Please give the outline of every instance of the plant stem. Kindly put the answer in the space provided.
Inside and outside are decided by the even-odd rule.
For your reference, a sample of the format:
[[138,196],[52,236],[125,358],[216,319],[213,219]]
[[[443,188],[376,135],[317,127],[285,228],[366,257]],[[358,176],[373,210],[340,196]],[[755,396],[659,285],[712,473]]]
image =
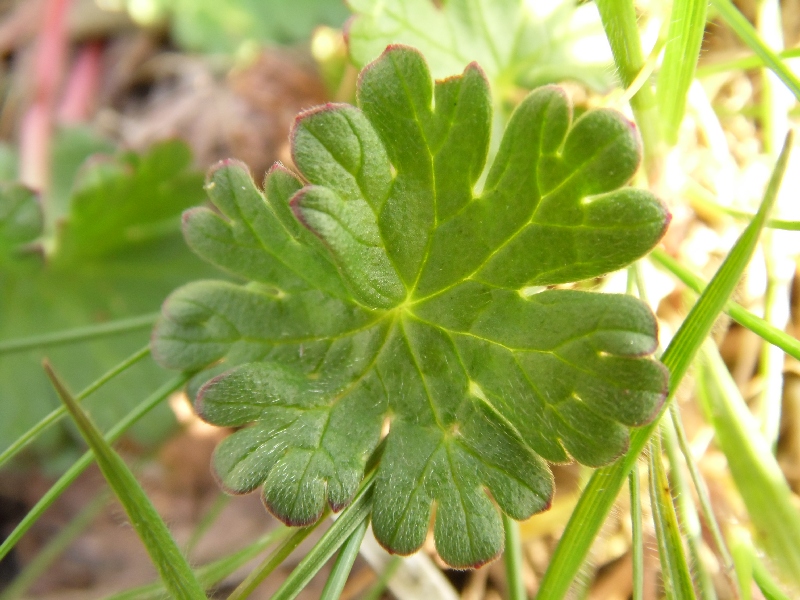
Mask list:
[[[676,432],[672,422],[668,419],[664,419],[660,430],[662,443],[668,459],[670,467],[668,476],[674,499],[673,503],[678,517],[678,522],[688,549],[688,562],[690,566],[690,578],[694,583],[699,597],[705,600],[716,600],[716,595],[711,578],[700,555],[700,548],[703,541],[700,521],[695,503],[683,472],[681,456]],[[676,403],[671,403],[670,412],[673,419],[677,413],[680,420]]]
[[682,453],[699,500],[702,513],[713,538],[722,561],[722,568],[728,573],[732,572],[734,566],[732,557],[725,540],[718,522],[714,514],[710,497],[705,481],[700,473],[697,463],[692,454],[677,407],[673,402],[670,407],[670,411],[675,439]]
[[147,329],[153,326],[159,316],[158,312],[104,323],[51,333],[0,342],[0,355],[20,352],[39,348],[50,347],[86,341],[132,331]]
[[[628,87],[632,85],[645,64],[645,59],[640,40],[635,9],[631,0],[597,0],[596,2],[607,37],[609,41],[620,78],[624,87]],[[657,180],[660,167],[661,142],[656,98],[651,86],[647,82],[630,98],[630,104],[643,139],[645,168],[651,183]]]
[[[41,30],[38,37],[34,70],[35,87],[31,104],[22,118],[20,137],[20,181],[36,190],[47,192],[49,187],[50,155],[50,142],[52,131],[52,121],[56,95],[64,67],[67,47],[66,20],[71,0],[47,0],[44,6]],[[49,214],[45,207],[45,215]]]
[[671,600],[691,600],[696,598],[682,542],[683,537],[673,502],[672,493],[663,463],[660,432],[656,432],[651,438],[649,444],[649,478],[652,515],[655,526],[661,565],[661,576],[667,598]]
[[643,600],[644,594],[644,549],[642,527],[642,517],[641,496],[638,463],[635,463],[629,475],[629,481],[631,512],[632,542],[631,555],[633,576],[632,581],[632,600]]
[[505,542],[504,559],[506,570],[509,600],[526,600],[527,596],[522,574],[523,568],[523,562],[522,547],[519,528],[519,524],[503,513],[503,520],[505,531]]

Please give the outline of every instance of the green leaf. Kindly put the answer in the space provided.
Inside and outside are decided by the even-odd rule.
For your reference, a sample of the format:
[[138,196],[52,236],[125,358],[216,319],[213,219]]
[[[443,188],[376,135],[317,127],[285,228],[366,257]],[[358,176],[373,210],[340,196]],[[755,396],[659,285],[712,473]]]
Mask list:
[[347,0],[355,16],[348,24],[347,37],[352,58],[360,67],[378,57],[388,44],[401,43],[416,47],[426,56],[436,79],[447,77],[462,70],[473,60],[483,65],[496,92],[503,96],[512,85],[530,89],[540,85],[567,80],[576,80],[600,90],[609,88],[615,82],[610,53],[596,9],[591,2],[579,5],[572,0],[545,3],[525,2],[521,0],[446,0],[440,3],[427,0]]
[[[89,162],[79,174],[73,185],[70,214],[59,234],[57,260],[62,261],[81,261],[110,254],[121,248],[159,237],[170,230],[176,230],[179,222],[178,216],[182,210],[196,201],[202,182],[200,174],[190,169],[191,155],[189,148],[181,141],[167,141],[156,145],[143,155],[128,151],[116,157],[100,156]],[[113,210],[108,207],[110,197],[114,199]]]
[[224,162],[209,175],[209,193],[223,218],[203,208],[186,213],[185,238],[206,259],[253,280],[245,285],[206,281],[189,284],[169,297],[153,336],[153,354],[160,363],[174,369],[207,369],[197,395],[197,410],[210,423],[243,428],[224,440],[215,453],[214,469],[226,490],[241,494],[261,487],[266,507],[286,523],[300,525],[319,520],[327,505],[337,511],[351,502],[385,427],[389,433],[376,475],[372,521],[377,539],[394,553],[411,554],[423,544],[435,506],[434,533],[438,551],[447,564],[464,569],[497,557],[504,540],[501,512],[520,520],[549,507],[553,480],[544,460],[604,465],[626,451],[630,428],[650,422],[666,395],[666,371],[647,356],[656,346],[656,321],[644,304],[630,297],[556,289],[536,293],[530,287],[601,275],[643,256],[661,237],[670,217],[660,202],[643,190],[619,189],[634,174],[640,156],[634,129],[620,116],[607,110],[589,112],[574,123],[564,94],[552,86],[533,92],[514,113],[481,195],[474,192],[487,156],[491,105],[486,79],[477,64],[435,86],[419,52],[396,45],[361,73],[357,107],[331,104],[300,114],[292,134],[293,156],[302,179],[277,166],[267,176],[262,195],[240,163]]
[[0,183],[0,261],[4,262],[9,255],[17,254],[21,245],[32,241],[41,235],[43,227],[43,217],[37,194],[23,185],[15,183]]
[[[72,185],[69,209],[58,221],[54,238],[42,237],[42,251],[22,253],[15,251],[0,260],[0,339],[35,338],[41,334],[95,325],[156,312],[170,289],[214,271],[187,250],[179,235],[181,211],[203,200],[202,175],[190,168],[187,146],[176,142],[164,142],[142,155],[122,153],[116,157],[93,158],[79,171]],[[3,417],[0,421],[0,447],[2,451],[60,404],[41,371],[42,348],[27,351],[0,356],[0,395],[3,399]],[[148,342],[148,331],[142,329],[116,336],[64,345],[47,352],[52,361],[57,361],[70,388],[83,388]],[[115,379],[86,402],[96,420],[104,427],[115,422],[137,402],[169,376],[153,361],[143,361]],[[32,195],[12,183],[0,197],[4,215],[1,238],[36,240],[42,219]],[[161,438],[175,425],[168,407],[161,406],[157,415],[135,430],[137,441],[148,445]],[[71,447],[70,432],[59,427],[42,436],[31,450],[42,457]],[[59,200],[51,194],[42,201],[49,222],[60,214]],[[84,139],[85,144],[77,144],[75,151],[79,155],[92,143]],[[9,198],[15,199],[17,210],[10,212]],[[20,221],[12,229],[9,219]]]
[[[172,36],[179,45],[188,50],[210,52],[234,52],[247,42],[292,44],[309,38],[313,29],[320,25],[341,26],[348,14],[342,2],[327,0],[298,0],[288,3],[283,0],[229,0],[222,2],[211,0],[155,0],[154,4],[170,16]],[[127,0],[132,12],[135,6],[134,0]]]
[[[662,361],[670,370],[669,387],[671,398],[717,319],[728,303],[730,297],[751,259],[761,232],[775,203],[789,159],[793,136],[790,129],[782,152],[775,166],[760,207],[755,217],[741,234],[709,284],[702,292],[662,356]],[[555,551],[539,589],[539,598],[546,600],[563,598],[574,581],[594,540],[614,503],[624,482],[658,425],[658,419],[654,419],[651,423],[633,433],[630,448],[624,457],[613,465],[595,471],[584,489]]]

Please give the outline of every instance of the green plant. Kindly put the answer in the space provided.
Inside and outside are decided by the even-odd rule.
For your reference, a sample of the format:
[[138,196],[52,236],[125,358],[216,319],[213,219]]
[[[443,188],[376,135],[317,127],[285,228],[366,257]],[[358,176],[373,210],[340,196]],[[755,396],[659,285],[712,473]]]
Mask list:
[[206,189],[222,217],[208,209],[195,209],[184,215],[186,241],[205,259],[253,282],[244,286],[219,282],[192,283],[170,296],[154,335],[153,352],[160,364],[175,369],[231,369],[203,384],[198,394],[198,412],[213,424],[232,426],[257,423],[230,436],[215,452],[214,467],[225,489],[240,494],[262,485],[266,506],[287,524],[306,525],[319,519],[326,502],[336,511],[351,502],[388,418],[389,431],[378,467],[371,519],[377,539],[392,551],[408,555],[423,543],[434,502],[437,507],[434,529],[438,552],[447,563],[460,568],[482,564],[497,555],[503,546],[502,520],[485,489],[505,513],[520,520],[549,506],[553,483],[543,459],[562,463],[571,457],[595,467],[613,460],[627,448],[628,428],[648,423],[666,395],[664,368],[644,356],[655,349],[655,321],[646,306],[631,297],[533,288],[594,277],[624,266],[648,251],[664,233],[669,213],[648,192],[623,187],[639,165],[639,148],[631,124],[613,111],[589,111],[572,125],[569,104],[557,88],[540,88],[516,108],[480,195],[472,192],[483,170],[488,146],[491,106],[487,79],[476,65],[433,86],[423,56],[409,47],[393,46],[361,72],[358,107],[331,105],[300,114],[291,135],[294,161],[307,184],[279,165],[268,174],[262,197],[243,166],[228,161],[210,173]]
[[430,0],[347,0],[354,17],[347,26],[348,47],[354,61],[360,68],[378,57],[388,44],[401,43],[416,47],[424,55],[435,78],[444,78],[461,71],[472,61],[478,62],[487,74],[496,101],[501,108],[506,102],[512,108],[520,98],[512,99],[516,87],[529,88],[565,80],[578,80],[596,89],[608,90],[615,82],[610,53],[595,6],[591,2],[579,6],[574,2],[526,2],[519,0],[450,0],[437,4]]
[[[110,442],[187,380],[207,419],[244,426],[217,450],[216,468],[228,487],[242,492],[263,485],[270,507],[287,521],[315,523],[275,535],[285,539],[253,569],[229,598],[246,598],[331,512],[351,501],[273,597],[293,598],[340,548],[324,597],[337,598],[371,514],[387,522],[392,506],[417,499],[405,537],[382,540],[394,550],[411,551],[425,533],[433,501],[439,552],[452,563],[470,566],[494,556],[504,534],[510,599],[525,598],[517,523],[497,510],[483,489],[512,517],[527,514],[546,504],[550,477],[540,458],[563,460],[568,453],[591,465],[622,457],[592,473],[538,589],[536,598],[559,600],[583,585],[578,573],[592,568],[586,556],[627,480],[631,491],[633,599],[644,597],[644,530],[639,473],[642,450],[648,448],[651,514],[661,562],[660,582],[666,598],[714,598],[717,591],[746,597],[755,583],[767,598],[789,598],[800,558],[795,501],[773,455],[774,433],[762,433],[709,342],[703,343],[721,311],[797,359],[800,345],[767,310],[764,320],[729,300],[766,226],[798,230],[797,220],[769,218],[792,147],[789,137],[758,212],[730,209],[721,200],[706,201],[703,209],[750,222],[709,285],[662,249],[649,257],[700,295],[659,360],[669,368],[669,400],[660,402],[664,371],[645,355],[654,347],[654,324],[643,304],[631,298],[561,288],[560,282],[600,274],[644,255],[658,239],[666,214],[648,193],[620,187],[635,170],[639,150],[625,122],[607,111],[585,115],[570,128],[568,119],[542,119],[540,124],[564,123],[561,138],[545,127],[536,139],[586,150],[590,144],[576,141],[587,124],[601,122],[598,132],[622,131],[615,146],[627,175],[602,173],[595,181],[608,184],[572,208],[587,215],[604,203],[653,211],[626,240],[598,245],[619,253],[599,258],[589,270],[566,269],[563,279],[527,278],[526,262],[573,259],[553,237],[530,253],[515,253],[494,270],[459,268],[496,250],[494,235],[506,222],[488,209],[522,169],[497,175],[499,167],[537,159],[542,168],[526,182],[537,193],[505,197],[541,200],[536,184],[548,185],[576,164],[511,147],[537,102],[550,102],[555,114],[567,108],[554,88],[536,91],[520,105],[500,146],[503,124],[531,79],[496,25],[523,17],[521,1],[486,2],[391,0],[352,2],[351,54],[362,67],[389,43],[412,42],[423,48],[435,76],[455,73],[476,57],[485,61],[494,101],[475,67],[432,87],[416,53],[394,47],[395,71],[373,67],[363,76],[358,108],[333,105],[302,115],[293,138],[299,176],[278,166],[268,175],[262,195],[243,166],[232,161],[216,168],[209,177],[209,194],[218,210],[196,209],[188,212],[186,231],[191,247],[206,260],[231,272],[239,283],[195,282],[173,294],[153,346],[160,361],[186,371],[152,394],[105,435]],[[643,139],[647,176],[658,185],[664,149],[678,140],[705,24],[706,4],[693,0],[675,1],[660,41],[647,57],[636,22],[645,14],[629,0],[596,0],[621,81]],[[645,388],[619,425],[599,410],[607,439],[569,435],[528,426],[531,406],[549,414],[523,376],[532,356],[549,355],[518,343],[519,338],[547,340],[587,324],[591,306],[635,312],[616,339],[589,325],[567,358],[586,366],[590,342],[628,340],[633,328],[642,355],[600,356],[605,366],[631,366],[631,377],[614,379],[619,389]],[[738,525],[718,520],[675,403],[670,400],[700,352],[698,395],[749,515],[753,539]],[[797,94],[797,78],[777,54],[727,0],[714,0],[712,5],[758,56],[705,68],[696,75],[767,64]],[[36,220],[34,197],[12,186],[0,207],[0,263],[17,264]],[[122,593],[119,598],[156,597],[182,577],[208,587],[271,544],[267,538],[190,574],[164,574],[164,584]],[[130,320],[1,342],[0,351],[34,348],[128,330]],[[87,453],[44,497],[0,547],[0,558],[92,458]],[[89,395],[147,355],[146,348],[128,356],[76,397]],[[154,532],[164,526],[141,495],[120,492]],[[628,269],[628,292],[646,301],[650,283],[637,262]],[[91,445],[103,455],[109,481],[126,470],[94,432]],[[541,360],[536,374],[569,373],[568,383],[577,388],[589,380]],[[454,516],[474,526],[476,546],[455,547],[463,532]],[[46,419],[3,452],[0,464],[45,427]],[[492,104],[497,157],[483,169],[488,142]],[[432,197],[448,199],[442,210],[462,217],[419,210]],[[424,16],[418,22],[391,20],[412,7]],[[774,109],[765,93],[757,114],[768,122]],[[534,324],[529,316],[552,298],[547,317]],[[452,510],[458,493],[479,510]],[[714,555],[723,577],[712,580],[706,560]],[[511,452],[475,457],[471,452],[499,448],[498,440]],[[414,83],[398,98],[395,76]],[[434,401],[415,410],[412,400],[429,394]],[[553,68],[556,78],[591,79]],[[528,476],[521,486],[509,485],[508,474]],[[417,210],[401,213],[394,209],[411,200]],[[569,211],[555,210],[545,216],[571,218]],[[515,31],[534,31],[524,18]],[[461,43],[474,38],[474,57]],[[424,456],[432,458],[428,470],[418,466]],[[570,190],[573,203],[585,190]],[[764,359],[764,373],[777,366]],[[377,443],[388,423],[386,442]]]
[[[106,146],[76,130],[57,137],[52,160],[56,168],[51,189],[40,198],[19,184],[7,182],[0,192],[0,315],[0,337],[7,339],[128,317],[152,316],[132,321],[127,335],[124,329],[109,332],[114,338],[94,340],[78,348],[54,348],[49,351],[70,385],[82,388],[147,343],[147,331],[165,294],[177,284],[212,272],[186,250],[179,234],[180,212],[202,200],[202,175],[190,167],[191,155],[184,142],[166,141],[144,153],[122,152],[114,156],[93,154]],[[59,404],[41,370],[41,352],[35,347],[17,347],[0,344],[0,396],[5,399],[0,427],[0,448],[4,449]],[[138,400],[168,378],[153,362],[141,361],[133,369],[94,395],[89,401],[96,419],[103,427],[117,422]],[[149,444],[164,438],[174,424],[166,407],[160,407],[160,416],[137,430],[138,439]],[[39,456],[51,456],[58,448],[70,447],[54,429],[35,442]]]

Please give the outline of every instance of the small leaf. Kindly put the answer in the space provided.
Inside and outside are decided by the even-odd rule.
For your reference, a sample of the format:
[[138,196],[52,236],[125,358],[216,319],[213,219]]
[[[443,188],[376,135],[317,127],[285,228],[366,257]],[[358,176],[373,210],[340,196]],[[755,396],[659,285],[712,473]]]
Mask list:
[[443,78],[461,70],[472,61],[477,61],[483,66],[496,90],[513,85],[530,88],[567,79],[580,81],[596,89],[606,89],[614,83],[611,55],[594,3],[579,4],[568,0],[557,2],[526,2],[522,0],[446,0],[439,2],[427,0],[347,0],[355,17],[348,23],[347,36],[351,57],[361,66],[378,57],[388,44],[401,43],[416,47],[427,57],[435,78]]
[[572,124],[570,108],[562,92],[552,87],[533,92],[513,116],[480,196],[475,191],[487,158],[492,104],[484,71],[472,63],[461,75],[434,83],[419,52],[395,45],[361,73],[357,107],[332,104],[300,114],[292,134],[294,161],[303,177],[295,178],[278,166],[267,177],[264,196],[256,190],[242,165],[225,162],[211,173],[210,196],[226,220],[204,209],[190,211],[184,221],[186,239],[206,259],[253,280],[249,283],[195,282],[172,293],[153,335],[153,353],[163,365],[176,369],[206,369],[197,396],[197,410],[208,422],[241,428],[217,447],[213,466],[224,488],[238,494],[261,487],[266,507],[288,524],[307,524],[319,519],[327,504],[336,511],[349,504],[387,427],[386,445],[376,473],[372,521],[376,538],[392,552],[408,555],[423,545],[432,516],[437,551],[448,564],[461,569],[490,561],[501,551],[504,539],[501,512],[520,520],[549,507],[554,484],[545,460],[564,462],[573,458],[592,466],[606,464],[626,450],[630,429],[650,422],[666,395],[666,372],[648,356],[656,348],[656,322],[646,305],[629,297],[557,289],[531,294],[528,287],[597,276],[636,260],[658,242],[670,217],[659,201],[643,190],[621,189],[639,165],[639,147],[633,127],[615,112],[591,111]]

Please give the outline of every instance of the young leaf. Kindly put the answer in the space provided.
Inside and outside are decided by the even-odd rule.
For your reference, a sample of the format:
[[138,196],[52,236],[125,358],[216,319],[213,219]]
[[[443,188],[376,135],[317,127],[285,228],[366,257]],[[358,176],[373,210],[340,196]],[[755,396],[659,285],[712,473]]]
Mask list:
[[446,0],[439,2],[427,0],[346,0],[355,17],[347,25],[347,36],[350,53],[354,61],[361,67],[378,57],[388,44],[401,43],[416,47],[428,58],[434,77],[441,78],[460,71],[472,61],[480,62],[495,88],[515,85],[530,89],[537,86],[569,79],[582,82],[596,89],[606,89],[614,83],[611,55],[595,6],[591,3],[580,5],[570,0],[544,3],[519,0]]
[[[219,282],[196,282],[176,291],[166,303],[153,337],[153,353],[162,364],[173,369],[197,369],[213,365],[197,395],[198,412],[209,422],[234,427],[256,422],[227,438],[215,452],[214,468],[224,488],[236,494],[262,487],[266,507],[286,523],[300,525],[318,520],[327,503],[336,511],[350,503],[387,420],[390,430],[377,473],[372,519],[375,536],[393,553],[408,554],[422,546],[433,511],[437,550],[449,565],[465,568],[493,559],[504,545],[500,510],[518,520],[549,507],[553,480],[544,460],[602,465],[625,452],[630,428],[647,423],[658,410],[666,394],[666,372],[647,356],[656,346],[656,321],[644,304],[630,297],[554,289],[531,295],[529,288],[601,275],[643,256],[662,236],[670,215],[648,192],[620,188],[638,168],[639,148],[633,127],[618,114],[604,110],[589,112],[573,123],[565,95],[552,86],[533,92],[513,114],[481,195],[473,192],[486,160],[492,104],[483,71],[473,63],[460,75],[434,84],[422,56],[410,47],[393,46],[361,73],[358,93],[359,108],[330,104],[299,115],[292,134],[293,158],[307,185],[279,166],[267,175],[263,197],[241,164],[225,161],[209,174],[208,188],[223,217],[202,208],[187,212],[184,222],[187,241],[203,257],[253,281],[243,286]],[[317,235],[311,238],[287,209]]]

